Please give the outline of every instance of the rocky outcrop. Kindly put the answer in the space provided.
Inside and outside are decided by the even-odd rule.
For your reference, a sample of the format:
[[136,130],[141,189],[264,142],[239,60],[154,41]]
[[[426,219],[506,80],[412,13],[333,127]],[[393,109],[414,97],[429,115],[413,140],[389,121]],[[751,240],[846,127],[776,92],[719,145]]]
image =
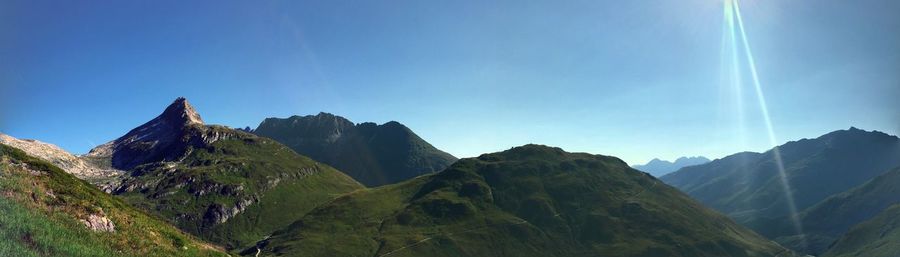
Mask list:
[[80,221],[87,226],[91,230],[99,232],[115,232],[115,226],[113,222],[106,217],[102,210],[96,214],[91,214],[85,218]]
[[221,224],[226,222],[230,219],[236,216],[245,210],[253,204],[258,202],[258,199],[256,197],[252,197],[238,201],[230,208],[220,204],[214,204],[209,206],[207,210],[203,216],[203,220],[204,224],[210,225],[217,224]]
[[79,178],[92,181],[115,177],[123,173],[122,171],[111,169],[101,167],[76,156],[54,145],[35,140],[27,139],[20,139],[4,134],[0,133],[0,143],[14,147],[23,151],[32,156],[42,159],[51,163],[62,169],[68,173],[72,174]]

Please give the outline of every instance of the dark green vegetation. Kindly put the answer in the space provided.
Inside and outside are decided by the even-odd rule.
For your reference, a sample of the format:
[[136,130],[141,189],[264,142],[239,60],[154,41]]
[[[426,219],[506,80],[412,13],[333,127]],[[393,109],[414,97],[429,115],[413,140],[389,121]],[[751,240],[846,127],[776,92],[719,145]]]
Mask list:
[[[20,150],[0,144],[0,256],[224,256],[225,254],[181,232],[167,223],[151,217],[104,193],[47,162],[28,156]],[[112,231],[93,231],[83,222],[92,216],[110,221],[114,227]]]
[[799,219],[803,227],[804,237],[798,237],[789,224],[783,224],[780,233],[774,233],[775,240],[786,246],[812,254],[818,255],[824,252],[837,239],[855,225],[873,217],[893,204],[900,203],[900,168],[896,168],[891,171],[875,178],[864,184],[842,193],[834,195],[811,207],[799,214]]
[[[832,132],[815,139],[805,139],[784,144],[780,146],[786,177],[798,210],[802,210],[812,206],[829,196],[858,186],[900,164],[900,139],[880,132],[869,132],[853,128]],[[737,221],[767,236],[777,235],[781,227],[779,223],[791,214],[788,208],[786,193],[780,181],[772,150],[764,153],[740,153],[701,165],[687,167],[661,178],[666,183],[680,189],[706,205],[727,214]]]
[[823,257],[855,257],[859,256],[872,257],[896,257],[900,251],[900,204],[890,207],[873,218],[854,227],[835,243]]
[[110,143],[91,151],[95,158],[109,156],[114,167],[127,169],[129,174],[113,192],[129,203],[163,217],[185,231],[223,245],[227,248],[243,248],[298,219],[311,209],[342,194],[363,188],[360,184],[337,170],[297,154],[289,148],[270,139],[221,126],[205,125],[183,98],[175,101],[163,114]]
[[288,146],[297,152],[313,159],[333,166],[368,186],[378,186],[398,182],[418,176],[443,170],[457,159],[446,152],[438,150],[402,124],[393,121],[380,125],[369,123],[356,124],[342,117],[326,113],[321,113],[315,116],[293,116],[286,119],[266,118],[253,133],[274,139]]
[[[556,148],[534,145],[527,145],[502,152],[460,160],[442,172],[383,187],[357,191],[318,207],[285,229],[258,244],[264,255],[309,256],[693,256],[791,256],[791,252],[695,202],[677,190],[644,173],[636,171],[617,158],[579,153],[568,153]],[[243,254],[254,255],[258,250],[250,247]]]

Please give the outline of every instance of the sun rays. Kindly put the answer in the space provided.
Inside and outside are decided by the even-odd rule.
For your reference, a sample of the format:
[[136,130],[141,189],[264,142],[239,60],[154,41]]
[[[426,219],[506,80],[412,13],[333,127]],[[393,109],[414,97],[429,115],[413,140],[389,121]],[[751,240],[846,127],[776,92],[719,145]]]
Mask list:
[[[722,44],[730,46],[730,56],[731,62],[727,64],[731,66],[729,70],[729,82],[736,95],[738,131],[741,143],[746,147],[745,114],[743,104],[744,97],[741,70],[743,68],[749,71],[750,78],[766,130],[773,157],[778,174],[778,179],[784,193],[785,200],[795,232],[799,235],[803,235],[802,226],[797,216],[797,209],[790,184],[787,179],[784,165],[780,151],[777,144],[777,140],[766,100],[758,74],[754,57],[748,39],[738,1],[734,0],[725,0],[724,7],[724,21],[726,30],[722,40],[728,40],[730,44]],[[745,60],[745,65],[741,66],[741,60]]]

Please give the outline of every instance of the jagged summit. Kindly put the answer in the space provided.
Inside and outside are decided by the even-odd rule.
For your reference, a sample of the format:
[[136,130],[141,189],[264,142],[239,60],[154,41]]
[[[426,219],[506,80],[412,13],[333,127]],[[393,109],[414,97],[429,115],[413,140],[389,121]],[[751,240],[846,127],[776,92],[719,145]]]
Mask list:
[[173,103],[168,106],[165,110],[159,117],[166,119],[176,124],[180,123],[183,124],[204,124],[203,120],[190,103],[183,97],[178,97]]
[[184,97],[179,97],[158,116],[151,120],[133,129],[123,136],[93,149],[89,152],[88,156],[106,158],[110,158],[112,166],[118,169],[128,170],[136,166],[150,161],[173,160],[179,158],[185,151],[188,145],[200,143],[201,142],[190,142],[197,139],[206,140],[206,137],[186,137],[186,135],[198,135],[203,133],[207,130],[200,116]]

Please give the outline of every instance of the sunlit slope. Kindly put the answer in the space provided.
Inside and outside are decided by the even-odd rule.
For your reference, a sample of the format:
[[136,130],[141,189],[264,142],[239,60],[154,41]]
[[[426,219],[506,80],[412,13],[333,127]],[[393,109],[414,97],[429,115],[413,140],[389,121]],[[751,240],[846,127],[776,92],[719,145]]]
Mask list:
[[342,117],[326,113],[321,113],[314,116],[293,116],[285,119],[266,118],[253,133],[274,139],[286,145],[301,154],[339,169],[367,186],[378,186],[402,181],[421,175],[440,171],[456,161],[455,157],[434,147],[405,126],[393,121],[379,125],[369,122],[356,124]]
[[[163,221],[153,218],[102,192],[85,182],[49,163],[27,155],[20,150],[0,144],[0,256],[225,256],[225,254],[183,233]],[[85,221],[91,221],[96,231],[88,227]]]
[[[788,257],[790,252],[691,200],[685,195],[646,174],[630,168],[622,161],[614,157],[565,152],[558,148],[535,145],[528,145],[496,153],[460,160],[441,173],[420,177],[401,183],[352,193],[319,207],[287,228],[276,233],[269,239],[259,243],[262,255],[311,256],[771,256],[781,253]],[[243,252],[248,255],[257,254],[255,247]]]
[[873,218],[854,227],[833,245],[823,257],[854,257],[858,256],[873,257],[896,257],[900,252],[900,204],[891,207],[883,211]]
[[[900,164],[900,138],[875,131],[870,132],[852,128],[848,130],[835,131],[814,139],[804,139],[779,146],[783,158],[788,184],[799,210],[804,210],[829,196],[858,186]],[[702,203],[729,215],[737,221],[766,235],[775,233],[771,224],[792,215],[787,207],[787,195],[779,181],[772,151],[762,153],[739,153],[702,165],[687,167],[661,178],[665,182],[685,192]]]

